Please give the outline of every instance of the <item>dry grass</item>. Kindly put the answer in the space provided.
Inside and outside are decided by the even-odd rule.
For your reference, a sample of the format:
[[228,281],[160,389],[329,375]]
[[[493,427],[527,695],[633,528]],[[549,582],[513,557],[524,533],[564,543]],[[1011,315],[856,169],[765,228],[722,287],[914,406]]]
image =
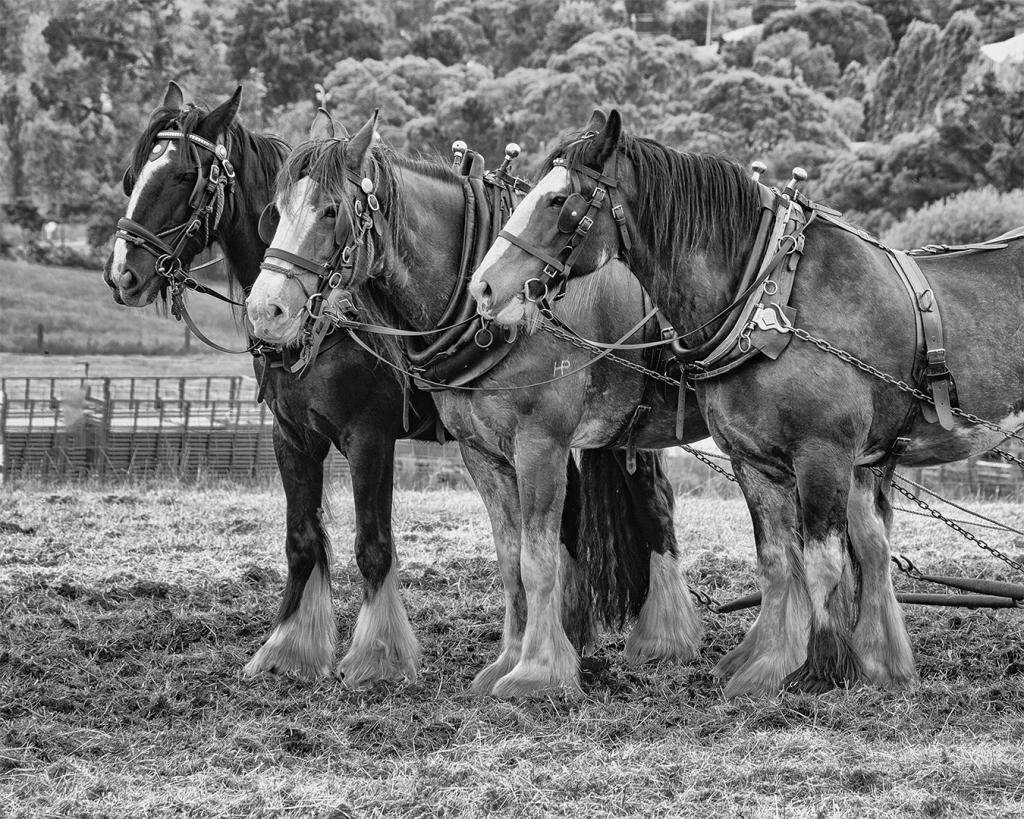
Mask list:
[[[918,691],[894,694],[861,689],[822,696],[724,702],[711,674],[712,665],[742,634],[752,615],[706,616],[708,642],[701,659],[689,665],[630,669],[621,664],[622,637],[612,634],[586,665],[582,702],[507,702],[463,696],[473,674],[495,654],[500,633],[501,598],[484,511],[473,493],[399,493],[395,515],[406,601],[425,652],[420,682],[351,693],[334,680],[242,679],[239,671],[270,628],[282,581],[283,500],[277,489],[181,488],[139,485],[113,489],[43,488],[0,493],[0,657],[0,815],[149,816],[681,816],[1003,816],[1022,813],[1024,765],[1021,748],[1024,620],[1020,612],[909,611],[922,677]],[[680,506],[678,524],[692,578],[724,598],[753,588],[750,526],[741,502],[691,499]],[[896,532],[900,548],[929,568],[1004,577],[1003,569],[932,522],[903,517]],[[334,588],[342,640],[351,632],[360,594],[350,549],[351,501],[342,490],[333,503],[337,559]],[[989,505],[985,509],[1020,525],[1019,507]],[[1022,543],[993,536],[992,542],[1020,556]]]

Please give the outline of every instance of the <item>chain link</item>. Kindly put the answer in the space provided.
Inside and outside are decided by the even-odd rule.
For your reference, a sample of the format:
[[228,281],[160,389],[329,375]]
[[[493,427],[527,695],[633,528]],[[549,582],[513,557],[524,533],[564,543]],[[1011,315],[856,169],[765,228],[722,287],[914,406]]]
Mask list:
[[[1024,574],[1024,565],[1010,557],[963,527],[953,520],[947,517],[904,487],[893,481],[892,485],[894,489],[919,507],[931,517],[941,522],[971,542],[1006,564],[1019,573]],[[872,471],[880,478],[883,474],[882,470],[876,467],[872,467]]]
[[1021,468],[1024,469],[1024,460],[1001,448],[995,448],[990,451],[1004,460]]
[[[934,405],[934,401],[931,396],[899,379],[868,364],[847,351],[837,347],[825,340],[814,336],[802,329],[791,325],[787,330],[802,340],[809,343],[866,373],[924,402]],[[955,407],[950,407],[952,414],[962,418],[970,423],[984,427],[1007,438],[1012,438],[1024,443],[1024,437],[1018,432],[1005,429],[993,422],[984,419]],[[1017,460],[1018,465],[1024,466],[1024,461]]]
[[696,449],[688,445],[682,445],[680,448],[692,455],[711,469],[724,477],[731,482],[737,482],[737,478],[730,472],[714,463],[708,456]]
[[[664,374],[650,369],[609,352],[604,358],[617,363],[629,369],[656,380],[678,388],[680,385],[680,381]],[[540,325],[540,329],[555,337],[568,342],[581,349],[591,352],[601,353],[605,351],[547,322]]]

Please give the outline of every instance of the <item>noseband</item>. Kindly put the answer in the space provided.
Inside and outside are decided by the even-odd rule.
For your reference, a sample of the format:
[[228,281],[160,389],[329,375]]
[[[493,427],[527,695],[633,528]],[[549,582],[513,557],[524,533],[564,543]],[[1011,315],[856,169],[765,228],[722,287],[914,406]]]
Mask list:
[[[553,161],[555,166],[565,167],[569,174],[573,190],[564,203],[558,217],[557,224],[559,234],[568,234],[568,239],[556,256],[551,255],[547,250],[506,230],[500,231],[498,235],[546,264],[539,276],[528,280],[523,287],[526,300],[537,304],[544,310],[550,310],[549,300],[558,300],[564,293],[564,288],[598,214],[607,199],[611,206],[611,213],[619,232],[621,252],[628,254],[632,247],[622,205],[616,202],[617,179],[585,166],[568,168],[564,160],[560,158]],[[583,195],[576,173],[595,180],[596,186],[589,200]]]
[[[380,238],[384,236],[384,219],[372,180],[358,174],[346,167],[344,171],[347,178],[354,183],[359,193],[354,199],[350,213],[340,209],[335,222],[333,251],[329,259],[323,263],[290,252],[272,245],[279,215],[276,205],[272,202],[265,208],[259,223],[259,237],[269,245],[264,258],[263,267],[290,278],[297,278],[294,268],[317,277],[317,288],[308,295],[304,309],[307,315],[300,334],[301,350],[298,360],[290,369],[300,377],[305,375],[315,360],[323,340],[336,325],[337,316],[324,309],[331,294],[339,290],[349,290],[355,278],[357,252],[367,244],[368,235],[372,232]],[[346,299],[335,308],[342,313],[355,312],[350,302]],[[272,258],[288,263],[292,268],[274,264]],[[343,241],[347,232],[349,241]]]
[[[181,131],[161,131],[156,134],[157,145],[162,140],[185,142],[196,165],[197,179],[189,200],[191,213],[184,223],[156,233],[127,217],[118,220],[116,236],[147,251],[156,258],[155,272],[169,281],[173,291],[191,287],[195,283],[187,274],[189,263],[181,260],[187,242],[203,229],[203,248],[211,242],[224,211],[226,197],[234,190],[235,172],[230,159],[230,135],[226,135],[226,144],[212,142],[192,133],[187,134]],[[199,156],[199,147],[213,155],[214,160],[210,168],[209,177],[204,179],[202,163]],[[123,184],[126,195],[131,193],[130,169],[125,172]]]

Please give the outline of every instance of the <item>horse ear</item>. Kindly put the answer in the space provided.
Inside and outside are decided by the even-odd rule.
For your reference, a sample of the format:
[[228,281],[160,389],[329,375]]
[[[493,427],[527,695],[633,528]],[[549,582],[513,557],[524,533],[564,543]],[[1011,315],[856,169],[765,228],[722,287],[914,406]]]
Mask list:
[[236,118],[240,104],[242,86],[239,85],[229,99],[209,113],[202,121],[202,129],[211,136],[215,136],[226,133]]
[[309,135],[309,139],[319,141],[323,140],[334,139],[336,133],[335,124],[328,112],[323,107],[319,107],[310,126]]
[[183,92],[179,85],[173,81],[169,81],[161,107],[177,111],[182,109],[184,102],[184,97]]
[[614,152],[618,144],[621,134],[621,118],[618,111],[613,109],[608,116],[603,128],[593,137],[588,146],[585,160],[585,164],[596,169],[601,169]]
[[346,165],[351,169],[358,172],[362,169],[365,160],[372,146],[376,133],[376,125],[380,109],[376,109],[373,114],[354,136],[350,138],[346,152]]
[[588,122],[582,131],[585,133],[599,133],[605,126],[607,121],[607,117],[604,112],[600,109],[595,108]]

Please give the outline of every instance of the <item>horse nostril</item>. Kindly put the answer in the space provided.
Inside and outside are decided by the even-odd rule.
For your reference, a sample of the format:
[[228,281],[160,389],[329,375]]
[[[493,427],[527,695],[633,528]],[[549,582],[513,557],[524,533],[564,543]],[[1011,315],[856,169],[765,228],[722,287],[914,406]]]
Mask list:
[[138,278],[134,270],[126,266],[115,278],[115,282],[122,291],[128,292],[134,289],[138,283]]
[[272,301],[267,305],[267,309],[266,311],[268,319],[275,319],[281,317],[284,312],[280,304]]
[[485,280],[481,279],[472,283],[470,289],[470,293],[476,300],[481,308],[485,308],[490,304],[492,297],[492,293],[490,285]]

